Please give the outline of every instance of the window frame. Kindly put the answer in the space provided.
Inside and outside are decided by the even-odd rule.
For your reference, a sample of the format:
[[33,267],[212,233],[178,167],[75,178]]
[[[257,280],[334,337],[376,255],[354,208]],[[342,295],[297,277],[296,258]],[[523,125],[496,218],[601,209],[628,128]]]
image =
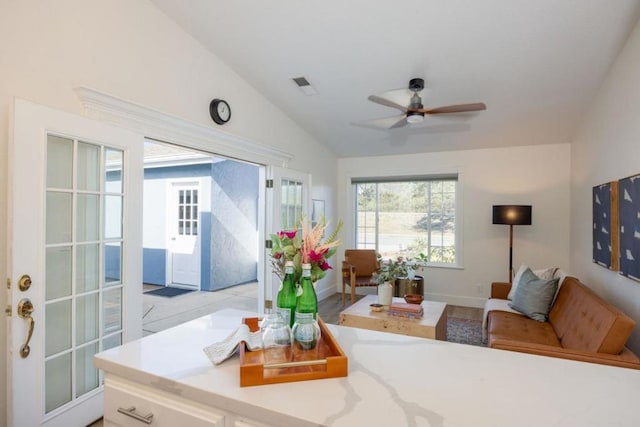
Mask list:
[[[463,206],[463,186],[462,173],[458,172],[421,175],[396,175],[369,177],[359,177],[351,176],[348,183],[350,187],[351,199],[351,215],[353,227],[352,234],[354,247],[358,247],[358,205],[356,184],[375,183],[411,182],[422,181],[455,180],[455,218],[454,222],[455,230],[454,246],[455,250],[455,260],[453,263],[433,262],[422,262],[417,264],[422,266],[440,268],[459,269],[463,269],[463,217],[464,213]],[[378,226],[378,210],[376,205],[375,244],[375,248],[377,252],[379,245]]]

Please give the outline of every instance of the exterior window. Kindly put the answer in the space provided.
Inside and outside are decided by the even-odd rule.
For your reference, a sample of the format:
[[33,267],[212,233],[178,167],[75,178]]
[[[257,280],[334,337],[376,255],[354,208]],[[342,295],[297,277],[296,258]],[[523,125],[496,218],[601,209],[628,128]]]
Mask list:
[[356,246],[361,249],[376,249],[383,258],[393,258],[400,256],[415,258],[419,257],[429,264],[456,265],[456,200],[457,178],[437,179],[425,179],[406,180],[388,179],[378,181],[354,182],[356,198]]
[[179,235],[190,235],[194,236],[198,235],[198,189],[186,189],[184,190],[179,190],[178,205],[178,231]]

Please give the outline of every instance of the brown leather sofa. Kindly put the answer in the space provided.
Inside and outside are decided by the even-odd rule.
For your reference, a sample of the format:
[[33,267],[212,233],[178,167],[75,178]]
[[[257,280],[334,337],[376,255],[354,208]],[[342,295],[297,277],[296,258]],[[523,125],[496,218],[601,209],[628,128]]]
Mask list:
[[[518,313],[495,310],[488,312],[487,325],[488,346],[493,348],[616,366],[636,369],[640,369],[640,359],[625,346],[626,342],[635,326],[635,321],[605,301],[577,279],[573,277],[565,277],[549,313],[548,322],[538,322]],[[507,299],[511,284],[495,282],[492,286],[491,298]]]

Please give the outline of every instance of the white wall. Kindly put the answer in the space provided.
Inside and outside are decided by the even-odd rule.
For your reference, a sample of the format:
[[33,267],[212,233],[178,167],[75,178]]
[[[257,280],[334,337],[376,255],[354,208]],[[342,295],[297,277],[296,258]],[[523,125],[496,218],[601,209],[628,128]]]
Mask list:
[[454,304],[481,307],[490,293],[490,282],[495,281],[508,281],[508,262],[509,226],[492,224],[492,205],[497,204],[532,204],[532,226],[514,226],[514,270],[523,262],[534,268],[553,266],[569,269],[569,258],[570,144],[561,144],[510,148],[444,152],[401,156],[338,159],[339,216],[345,220],[345,248],[354,248],[353,196],[350,183],[351,177],[424,174],[458,172],[462,184],[463,244],[463,269],[428,268],[422,273],[425,281],[425,293],[428,297]]
[[[2,2],[0,17],[0,202],[1,217],[6,219],[7,199],[7,155],[9,110],[14,96],[78,114],[82,111],[73,88],[85,86],[197,122],[214,126],[208,114],[208,105],[212,98],[219,97],[230,101],[233,117],[223,130],[256,142],[267,144],[289,152],[295,156],[289,167],[313,173],[314,187],[312,197],[326,199],[327,217],[334,217],[336,158],[223,63],[182,31],[148,1],[111,0],[104,1],[64,0],[55,1],[24,0]],[[7,353],[2,350],[0,359],[0,425],[6,412],[5,369]],[[7,277],[6,220],[0,222],[0,277]],[[6,318],[0,315],[0,344],[4,349]],[[0,306],[5,308],[6,294],[3,290],[0,294]]]
[[571,264],[573,269],[585,283],[636,321],[636,327],[627,346],[640,355],[640,284],[592,263],[592,218],[591,203],[593,186],[640,173],[640,24],[638,24],[610,70],[575,137],[571,152],[572,159]]

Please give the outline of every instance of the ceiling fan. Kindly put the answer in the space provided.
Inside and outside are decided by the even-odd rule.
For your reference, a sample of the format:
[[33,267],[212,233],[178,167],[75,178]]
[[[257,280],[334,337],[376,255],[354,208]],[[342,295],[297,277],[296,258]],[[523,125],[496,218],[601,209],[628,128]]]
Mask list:
[[420,78],[412,78],[409,83],[408,89],[413,92],[408,106],[404,106],[390,100],[374,95],[368,97],[369,100],[376,103],[398,109],[405,114],[399,116],[397,121],[387,128],[388,129],[401,127],[410,124],[421,123],[424,119],[425,114],[429,115],[438,114],[460,113],[486,110],[486,105],[483,103],[475,103],[452,105],[425,109],[422,103],[422,100],[419,94],[424,88],[424,80]]

